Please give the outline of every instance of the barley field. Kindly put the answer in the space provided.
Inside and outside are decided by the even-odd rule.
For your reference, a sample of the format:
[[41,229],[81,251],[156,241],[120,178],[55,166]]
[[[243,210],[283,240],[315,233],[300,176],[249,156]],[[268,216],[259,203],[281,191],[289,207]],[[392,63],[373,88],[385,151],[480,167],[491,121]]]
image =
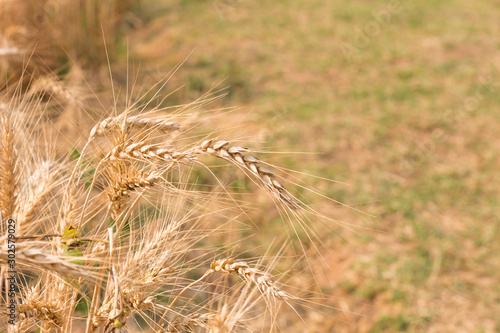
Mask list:
[[[496,2],[405,0],[338,2],[331,1],[167,0],[0,0],[0,291],[0,332],[500,332],[500,269],[499,170],[500,93],[500,5]],[[14,263],[17,281],[10,279]]]

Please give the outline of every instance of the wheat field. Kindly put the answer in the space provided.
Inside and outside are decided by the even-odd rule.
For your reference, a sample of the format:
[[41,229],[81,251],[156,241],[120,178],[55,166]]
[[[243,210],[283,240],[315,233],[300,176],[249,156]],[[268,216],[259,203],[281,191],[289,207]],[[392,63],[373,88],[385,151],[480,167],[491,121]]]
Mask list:
[[[275,2],[259,0],[0,0],[0,273],[1,279],[0,332],[371,332],[495,332],[499,331],[500,294],[498,157],[499,106],[498,3],[457,0],[327,2],[290,0]],[[9,279],[13,262],[18,280]],[[15,324],[9,323],[12,308]]]

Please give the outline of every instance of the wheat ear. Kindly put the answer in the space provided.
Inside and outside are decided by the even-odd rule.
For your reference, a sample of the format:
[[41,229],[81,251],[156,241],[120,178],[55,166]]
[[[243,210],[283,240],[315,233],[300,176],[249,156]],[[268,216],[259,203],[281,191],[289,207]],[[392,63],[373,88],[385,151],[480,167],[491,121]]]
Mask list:
[[35,320],[40,320],[45,322],[49,322],[51,326],[60,327],[62,324],[62,320],[61,309],[57,308],[52,304],[45,302],[41,300],[32,300],[25,298],[23,304],[18,305],[19,319],[22,322],[18,324],[22,330],[22,325],[24,321]]
[[249,264],[243,261],[234,262],[232,258],[226,258],[224,259],[220,259],[212,262],[210,270],[205,275],[217,272],[232,274],[239,276],[249,283],[254,283],[264,294],[269,295],[281,300],[286,300],[290,299],[290,295],[284,291],[277,287],[271,275],[258,269],[249,267]]
[[39,93],[49,93],[49,94],[71,103],[73,103],[77,100],[75,95],[66,87],[64,85],[61,81],[56,78],[48,77],[41,77],[34,82],[31,86],[29,90],[29,95],[33,95]]
[[[135,116],[130,116],[125,119],[125,124],[130,127],[134,127],[139,129],[146,128],[150,128],[157,129],[161,131],[166,132],[179,129],[180,125],[174,122],[159,118],[151,118]],[[109,131],[113,129],[119,129],[123,125],[124,115],[119,115],[121,116],[107,118],[103,120],[97,124],[93,127],[90,133],[90,138],[94,138],[96,137],[105,135]]]
[[183,161],[187,162],[194,161],[197,155],[211,155],[228,161],[251,172],[266,188],[283,202],[287,204],[290,208],[297,209],[301,203],[292,197],[281,183],[276,179],[276,175],[268,169],[260,165],[261,161],[256,157],[246,154],[248,149],[234,146],[228,147],[229,141],[222,141],[206,140],[200,145],[183,152],[175,151],[156,144],[147,144],[143,142],[137,142],[129,144],[124,144],[116,146],[107,156],[110,160],[132,160],[136,159],[145,160],[153,159],[170,162],[177,161]]
[[118,178],[110,188],[108,191],[108,196],[110,203],[109,208],[112,212],[114,216],[118,216],[118,214],[122,208],[124,200],[129,197],[131,192],[135,191],[139,188],[151,188],[161,177],[158,173],[152,172],[145,172],[141,173],[137,172],[131,175],[125,169],[125,173],[119,168],[115,168],[116,172],[116,178]]
[[2,134],[0,141],[1,146],[0,151],[0,207],[3,218],[10,218],[14,212],[16,201],[16,189],[17,185],[16,176],[16,152],[14,146],[14,135],[10,117],[2,117],[0,120],[2,128],[1,127]]
[[178,333],[182,332],[193,331],[195,327],[201,327],[208,328],[208,323],[215,318],[216,314],[212,313],[205,313],[201,314],[196,313],[190,314],[186,316],[178,316],[174,319],[168,323],[168,326],[166,330],[163,331],[166,333]]
[[[89,277],[90,273],[80,266],[68,262],[61,257],[46,253],[38,249],[23,249],[17,244],[15,252],[15,259],[18,264],[23,264],[63,275],[64,276],[70,276]],[[8,257],[9,253],[5,245],[0,250],[0,263],[7,264],[10,258]]]
[[33,184],[27,184],[27,199],[21,204],[16,205],[17,226],[20,230],[22,225],[32,222],[43,201],[48,195],[55,185],[55,180],[59,170],[52,170],[51,165],[47,163],[42,163],[41,167],[36,170],[31,177],[33,180]]
[[276,179],[276,175],[271,171],[265,167],[261,166],[261,162],[258,158],[244,153],[248,152],[247,148],[238,147],[236,146],[228,147],[230,141],[218,140],[220,141],[215,141],[212,139],[204,141],[199,147],[194,147],[194,152],[199,153],[206,153],[222,159],[227,160],[235,164],[248,170],[253,174],[265,185],[268,190],[292,208],[297,208],[302,204],[291,196],[283,185]]

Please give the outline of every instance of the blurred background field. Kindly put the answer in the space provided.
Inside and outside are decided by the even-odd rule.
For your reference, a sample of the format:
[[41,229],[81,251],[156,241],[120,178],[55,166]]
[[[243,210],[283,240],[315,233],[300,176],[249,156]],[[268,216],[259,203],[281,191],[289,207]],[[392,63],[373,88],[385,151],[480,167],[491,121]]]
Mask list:
[[[311,262],[324,260],[331,268],[318,271],[317,281],[303,281],[305,285],[317,284],[330,301],[329,307],[304,315],[311,332],[500,332],[500,222],[499,218],[500,78],[500,4],[494,1],[472,2],[463,0],[425,1],[357,1],[349,2],[288,0],[276,2],[255,0],[159,1],[128,2],[121,21],[107,36],[114,79],[125,88],[128,63],[138,75],[136,86],[148,88],[160,81],[177,65],[182,64],[166,86],[166,92],[182,87],[164,102],[170,105],[190,102],[208,92],[217,84],[230,92],[218,103],[235,108],[229,121],[236,123],[245,118],[244,136],[252,139],[269,151],[297,152],[282,158],[274,158],[273,163],[336,181],[313,180],[311,184],[327,196],[342,203],[333,207],[328,200],[316,197],[314,205],[328,207],[328,214],[341,222],[328,228],[319,226],[323,243],[321,256],[311,258]],[[252,218],[261,232],[260,244],[271,243],[274,234],[282,232],[278,211],[267,209]],[[89,63],[105,56],[101,47]]]
[[[254,133],[268,149],[312,153],[279,160],[281,164],[343,183],[316,183],[324,194],[352,208],[339,206],[332,214],[338,220],[355,225],[353,233],[344,226],[322,234],[325,244],[323,255],[332,270],[320,275],[325,293],[333,297],[332,305],[340,310],[327,316],[311,316],[313,331],[321,332],[500,332],[499,184],[500,76],[499,4],[495,2],[441,1],[362,1],[344,2],[322,1],[211,1],[159,2],[155,11],[150,13],[145,27],[130,36],[130,52],[153,78],[160,79],[166,70],[185,60],[172,82],[172,86],[185,84],[179,102],[191,101],[221,80],[230,92],[224,103],[238,107],[260,132]],[[258,227],[272,230],[274,224],[263,216],[264,223]]]

